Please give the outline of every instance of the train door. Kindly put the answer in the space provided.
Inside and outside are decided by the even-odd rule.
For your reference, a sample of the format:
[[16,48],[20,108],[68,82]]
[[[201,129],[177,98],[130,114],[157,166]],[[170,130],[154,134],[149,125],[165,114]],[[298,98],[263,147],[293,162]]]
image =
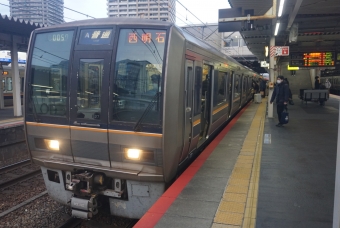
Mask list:
[[108,93],[111,52],[107,51],[77,51],[74,55],[74,62],[71,79],[70,100],[70,118],[71,144],[74,161],[80,163],[93,164],[101,166],[110,166],[109,162],[107,129],[108,117]]
[[201,91],[202,91],[201,114],[201,126],[200,135],[199,140],[200,138],[200,143],[202,143],[206,140],[210,122],[211,118],[211,95],[212,79],[212,75],[213,67],[209,65],[205,64],[203,66],[202,82],[202,86]]
[[192,108],[193,106],[193,74],[194,76],[193,65],[194,65],[192,60],[186,60],[185,75],[185,102],[184,100],[185,106],[185,116],[184,141],[184,145],[181,158],[180,161],[181,161],[187,156],[190,151],[190,146],[192,139],[192,128],[193,122],[192,124],[193,112]]

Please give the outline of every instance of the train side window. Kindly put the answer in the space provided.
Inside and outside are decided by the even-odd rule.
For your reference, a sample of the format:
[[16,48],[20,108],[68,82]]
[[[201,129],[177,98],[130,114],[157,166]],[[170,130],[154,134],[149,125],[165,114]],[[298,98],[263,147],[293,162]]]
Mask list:
[[226,76],[227,74],[223,72],[215,71],[214,80],[213,99],[213,105],[214,107],[221,103],[225,101],[225,97],[226,83],[225,84]]
[[190,103],[189,100],[191,96],[190,95],[190,85],[189,81],[190,82],[189,78],[192,78],[193,72],[193,68],[191,67],[187,67],[187,71],[186,84],[186,89],[187,93],[186,98],[186,107],[189,107]]
[[12,91],[13,90],[12,85],[12,78],[8,77],[6,79],[6,90],[8,91]]
[[202,76],[202,67],[196,66],[195,71],[195,79],[194,96],[194,115],[197,115],[201,113],[200,106],[201,108],[201,94]]
[[4,92],[6,90],[6,86],[5,79],[2,79],[2,88]]
[[239,75],[235,75],[234,91],[234,98],[238,98],[240,95],[239,90],[240,90],[239,86],[240,87],[239,85],[240,77]]

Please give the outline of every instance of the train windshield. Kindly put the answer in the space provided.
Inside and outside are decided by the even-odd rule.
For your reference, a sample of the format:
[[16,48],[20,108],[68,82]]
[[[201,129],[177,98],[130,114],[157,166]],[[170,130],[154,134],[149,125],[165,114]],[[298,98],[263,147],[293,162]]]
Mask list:
[[119,34],[118,49],[116,59],[113,92],[113,121],[131,122],[136,123],[135,128],[141,123],[152,124],[161,124],[161,118],[162,85],[163,75],[163,64],[166,39],[166,30],[144,29],[121,29]]
[[33,52],[31,58],[30,77],[29,88],[30,93],[29,98],[28,113],[37,114],[57,116],[66,116],[67,92],[67,83],[68,69],[71,48],[73,37],[73,31],[62,31],[60,32],[56,32],[37,34],[33,48]]

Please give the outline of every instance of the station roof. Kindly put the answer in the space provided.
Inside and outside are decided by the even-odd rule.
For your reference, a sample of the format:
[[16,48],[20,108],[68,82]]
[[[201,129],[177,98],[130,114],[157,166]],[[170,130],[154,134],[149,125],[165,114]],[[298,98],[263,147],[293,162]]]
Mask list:
[[[340,51],[340,0],[285,0],[283,11],[281,18],[258,20],[254,21],[254,25],[253,29],[244,29],[240,31],[247,44],[248,48],[261,60],[265,59],[264,47],[269,45],[271,35],[274,34],[275,26],[278,19],[280,23],[280,28],[275,42],[276,46],[290,46],[290,52],[328,51]],[[249,9],[254,9],[254,16],[260,16],[265,14],[273,5],[273,0],[228,0],[232,8],[242,8],[242,12]],[[294,22],[298,24],[297,42],[293,43],[289,43],[289,35],[291,27]],[[277,0],[277,9],[281,1]]]
[[22,39],[17,39],[19,51],[21,51],[26,52],[27,50],[28,42],[30,35],[33,30],[37,28],[44,27],[44,26],[40,24],[18,19],[13,17],[9,17],[6,15],[1,15],[0,13],[0,50],[9,50],[11,46],[12,40],[11,35],[17,36],[21,38]]

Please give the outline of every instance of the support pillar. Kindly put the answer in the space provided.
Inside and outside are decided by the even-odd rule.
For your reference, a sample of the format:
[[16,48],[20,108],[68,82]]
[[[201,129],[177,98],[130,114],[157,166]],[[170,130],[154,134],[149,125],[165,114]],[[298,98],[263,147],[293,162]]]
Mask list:
[[339,113],[338,131],[337,142],[337,147],[336,166],[335,183],[334,202],[333,221],[333,228],[339,228],[340,226],[340,111]]
[[[275,65],[275,61],[274,56],[270,56],[269,69],[270,67],[269,78],[269,82],[270,82],[274,83],[275,81],[274,69]],[[273,89],[269,88],[268,101],[268,118],[273,118],[273,104],[270,104],[270,100],[273,92]],[[272,36],[270,39],[270,47],[275,46],[275,36]]]
[[314,84],[316,73],[316,69],[310,69],[310,73],[311,83],[311,88],[316,89],[314,88]]
[[4,109],[4,91],[3,93],[4,89],[4,86],[2,80],[5,78],[0,75],[0,109]]
[[14,116],[17,117],[22,116],[21,100],[20,87],[19,67],[18,64],[18,51],[17,44],[16,40],[14,36],[12,36],[11,56],[11,67],[12,73],[13,101]]

